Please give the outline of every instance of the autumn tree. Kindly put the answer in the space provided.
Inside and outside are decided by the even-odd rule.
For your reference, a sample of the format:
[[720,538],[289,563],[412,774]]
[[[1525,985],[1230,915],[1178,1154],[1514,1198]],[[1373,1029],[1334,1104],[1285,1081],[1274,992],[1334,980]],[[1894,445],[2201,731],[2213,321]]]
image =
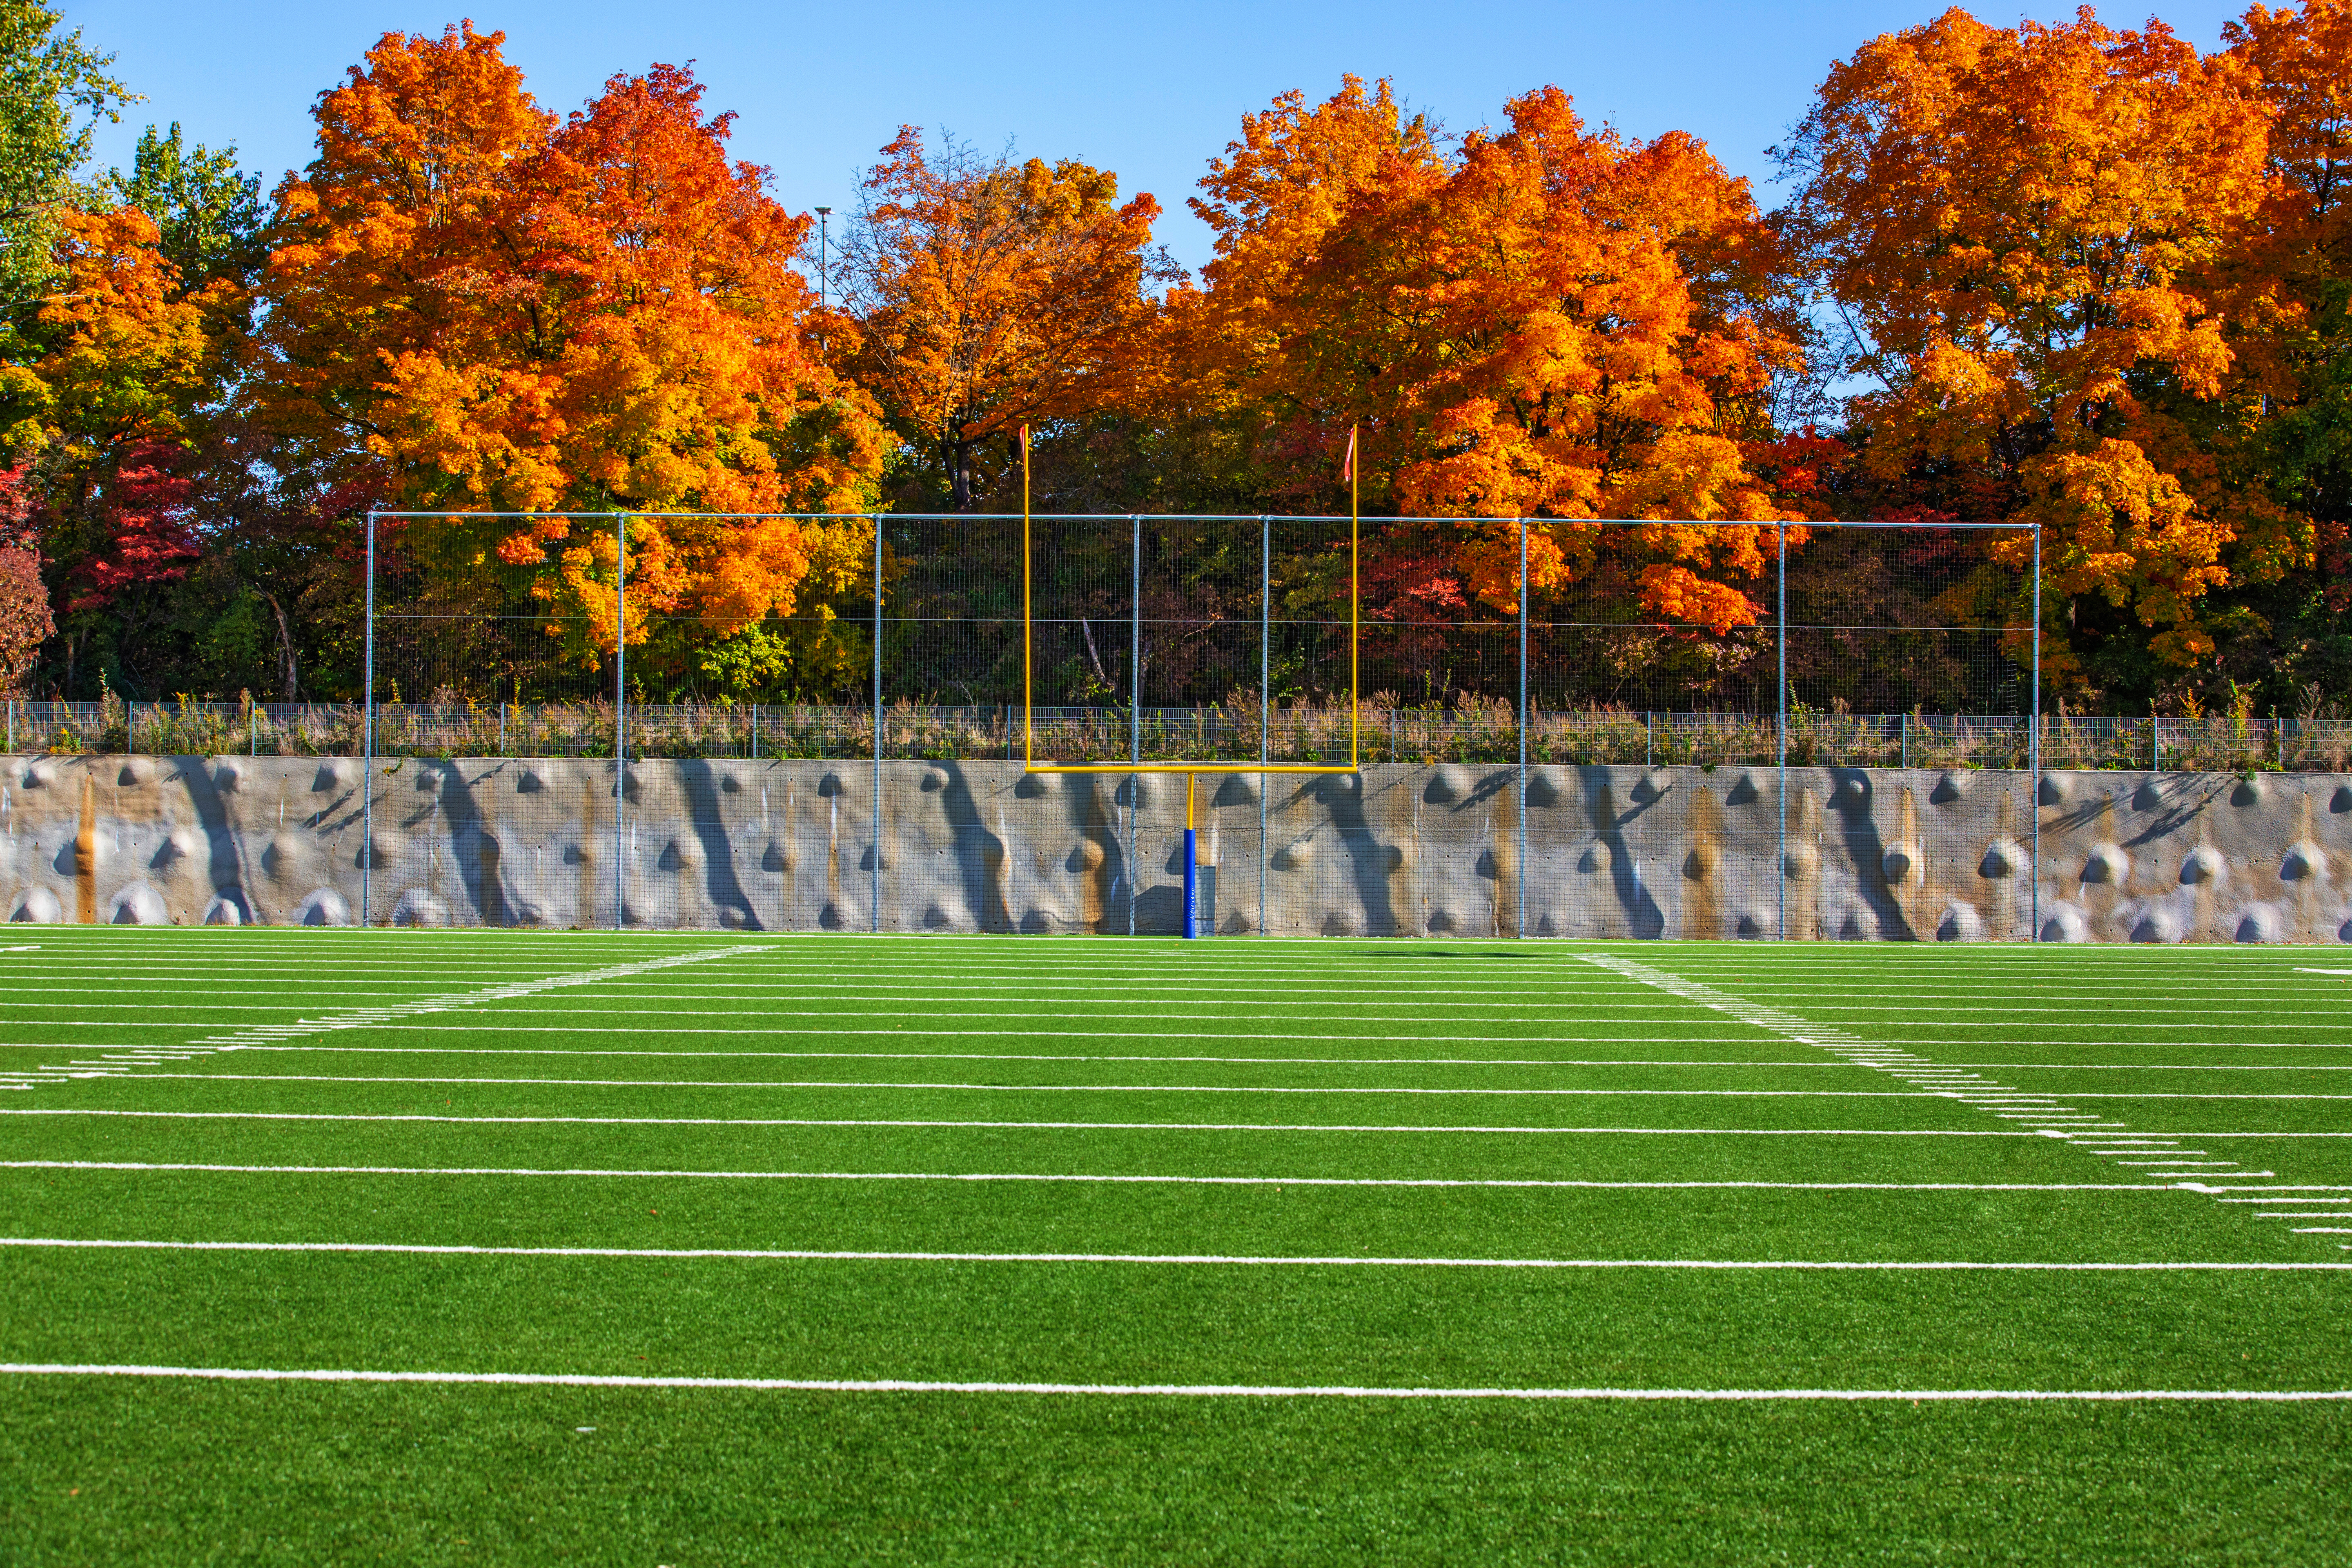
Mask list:
[[37,499],[29,484],[28,466],[0,469],[0,696],[22,697],[41,647],[56,630],[47,586],[43,580],[37,542],[30,527]]
[[[1622,570],[1645,616],[1721,631],[1755,623],[1759,605],[1740,586],[1762,574],[1773,523],[1807,516],[1749,463],[1748,447],[1773,437],[1761,401],[1776,370],[1798,363],[1796,342],[1759,322],[1755,302],[1769,287],[1773,247],[1747,192],[1695,141],[1676,133],[1645,144],[1585,126],[1558,89],[1538,89],[1508,104],[1509,130],[1444,145],[1426,122],[1403,119],[1388,86],[1353,80],[1313,110],[1296,93],[1244,121],[1243,134],[1212,167],[1196,208],[1219,234],[1205,290],[1171,300],[1179,332],[1196,348],[1200,387],[1261,413],[1267,442],[1318,458],[1325,487],[1333,444],[1362,427],[1372,495],[1388,510],[1465,520],[1426,539],[1388,532],[1385,550],[1417,556],[1398,588],[1426,600],[1454,582],[1497,608],[1517,597],[1517,517],[1543,519],[1530,537],[1529,582],[1545,592]],[[1638,529],[1599,529],[1584,519],[1642,519]]]
[[2233,356],[2210,272],[2265,200],[2265,112],[2253,69],[2234,57],[2203,57],[2160,25],[2116,32],[2092,20],[1996,29],[1954,9],[1929,24],[1879,37],[1832,68],[1783,159],[1801,184],[1792,222],[1823,285],[1855,329],[1846,369],[1876,384],[1851,406],[1867,470],[1885,495],[1937,500],[1950,513],[2044,528],[2046,669],[2082,694],[2100,682],[2081,661],[2127,619],[2147,630],[2127,639],[2177,670],[2210,657],[2215,644],[2200,611],[2208,595],[2236,578],[2276,575],[2305,549],[2300,526],[2254,494],[2222,484],[2192,430],[2157,391],[2210,403],[2229,388]]
[[2210,288],[2226,310],[2226,334],[2234,357],[2225,397],[2181,410],[2217,454],[2222,478],[2310,520],[2312,552],[2294,569],[2228,594],[2219,668],[2245,686],[2267,685],[2275,700],[2305,705],[2352,679],[2352,10],[2340,0],[2308,0],[2301,6],[2273,10],[2257,4],[2223,31],[2231,57],[2259,74],[2261,100],[2272,111],[2265,149],[2269,187],[2256,217],[2211,270]]
[[838,271],[845,305],[857,324],[853,352],[857,376],[877,395],[900,437],[937,465],[952,510],[975,507],[974,453],[984,442],[1007,439],[1020,426],[1076,419],[1121,404],[1150,372],[1141,347],[1153,306],[1145,290],[1182,276],[1163,251],[1148,244],[1159,205],[1148,193],[1118,205],[1116,175],[1076,161],[985,159],[950,138],[930,150],[918,130],[905,126],[865,179],[858,217],[845,239]]
[[202,465],[211,413],[227,374],[244,295],[225,279],[190,289],[161,248],[156,223],[135,206],[97,212],[67,209],[57,216],[56,283],[35,316],[34,335],[46,352],[13,370],[22,416],[10,434],[39,499],[34,520],[42,549],[62,588],[67,684],[94,637],[110,641],[117,666],[132,634],[167,613],[159,592],[182,580],[200,551],[187,503],[190,471]]
[[[772,512],[856,510],[869,504],[884,444],[869,399],[819,362],[809,327],[813,292],[791,266],[809,225],[765,195],[766,171],[726,157],[731,115],[706,116],[691,73],[667,66],[610,79],[600,97],[560,122],[533,102],[494,35],[455,26],[437,38],[389,35],[318,106],[320,158],[279,190],[258,405],[317,472],[409,510]],[[826,529],[775,516],[733,523],[639,518],[631,523],[630,640],[653,637],[655,622],[687,616],[712,641],[756,636],[762,620],[793,615],[803,583],[858,551],[856,528]],[[455,595],[495,580],[499,564],[530,569],[533,592],[587,658],[611,646],[617,551],[607,532],[545,516],[522,526],[457,523],[409,529],[405,556]],[[778,679],[781,645],[728,668]],[[683,635],[666,651],[672,675],[686,678]]]

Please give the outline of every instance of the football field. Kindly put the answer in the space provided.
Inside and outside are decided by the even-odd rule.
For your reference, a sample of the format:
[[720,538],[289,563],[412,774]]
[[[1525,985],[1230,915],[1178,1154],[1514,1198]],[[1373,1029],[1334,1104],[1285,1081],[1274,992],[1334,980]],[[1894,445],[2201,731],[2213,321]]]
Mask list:
[[845,937],[11,927],[0,950],[0,1562],[89,1563],[1482,1562],[2328,1563],[2345,1560],[2352,1436],[2352,955],[2325,949]]

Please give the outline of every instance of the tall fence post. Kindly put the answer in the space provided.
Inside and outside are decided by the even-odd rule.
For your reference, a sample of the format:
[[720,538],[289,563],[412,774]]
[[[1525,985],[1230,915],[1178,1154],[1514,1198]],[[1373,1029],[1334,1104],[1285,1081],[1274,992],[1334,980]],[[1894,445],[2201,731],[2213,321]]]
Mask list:
[[883,847],[883,761],[885,747],[882,672],[883,612],[884,593],[882,531],[878,515],[869,519],[875,533],[872,586],[872,844],[869,868],[869,931],[878,935]]
[[1528,601],[1527,519],[1518,518],[1518,700],[1517,708],[1518,752],[1517,814],[1517,910],[1514,936],[1524,940],[1526,934],[1528,855],[1527,822],[1528,749]]
[[[1263,768],[1270,760],[1270,515],[1261,514],[1260,763]],[[1267,838],[1269,821],[1269,773],[1261,771],[1258,792],[1260,813],[1257,874],[1258,885],[1257,931],[1261,937],[1266,935]]]
[[1776,600],[1777,688],[1776,751],[1778,816],[1777,941],[1788,941],[1788,803],[1787,727],[1788,723],[1786,524],[1776,524]]
[[613,514],[616,543],[614,765],[614,879],[615,897],[614,929],[620,930],[625,921],[625,891],[626,737],[625,723],[625,610],[626,537],[625,515]]
[[2037,943],[2042,937],[2039,914],[2042,868],[2041,672],[2042,613],[2041,609],[2042,533],[2040,522],[2033,524],[2033,576],[2032,596],[2032,623],[2029,765],[2031,780],[2032,861],[2031,926],[2029,940]]
[[[1143,668],[1141,647],[1141,514],[1130,514],[1131,534],[1130,636],[1130,766],[1139,769]],[[1137,914],[1139,899],[1140,866],[1138,858],[1139,772],[1129,775],[1127,866],[1129,899],[1129,935],[1137,935]],[[1186,875],[1189,888],[1192,873],[1188,861]]]
[[373,507],[368,513],[365,552],[364,626],[363,649],[362,785],[362,900],[360,924],[363,929],[371,923],[372,873],[374,850],[372,829],[372,811],[374,773],[374,706],[373,676],[375,652],[375,571],[377,513]]

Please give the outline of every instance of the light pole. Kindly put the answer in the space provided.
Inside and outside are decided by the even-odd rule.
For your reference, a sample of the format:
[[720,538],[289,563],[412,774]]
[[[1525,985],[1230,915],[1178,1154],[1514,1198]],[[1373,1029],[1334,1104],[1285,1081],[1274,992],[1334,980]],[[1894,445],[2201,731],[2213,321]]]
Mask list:
[[826,280],[829,214],[833,209],[828,205],[820,205],[814,208],[820,219],[820,267],[819,270],[820,309],[824,309],[826,302]]

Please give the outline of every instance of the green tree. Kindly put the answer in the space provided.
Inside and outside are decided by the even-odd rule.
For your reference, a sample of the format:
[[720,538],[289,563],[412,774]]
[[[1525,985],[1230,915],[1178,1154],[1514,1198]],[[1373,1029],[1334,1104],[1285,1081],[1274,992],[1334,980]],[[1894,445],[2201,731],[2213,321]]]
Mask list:
[[113,56],[94,53],[82,44],[79,29],[59,34],[61,17],[41,0],[0,0],[0,310],[21,315],[53,272],[57,214],[79,195],[74,179],[88,157],[94,128],[100,121],[118,121],[120,106],[139,100],[110,74]]
[[200,144],[184,145],[181,126],[175,121],[163,136],[150,124],[142,134],[129,171],[111,171],[99,181],[99,194],[107,204],[136,206],[156,223],[162,254],[178,268],[183,285],[191,289],[222,278],[249,286],[267,258],[259,175],[240,172],[234,144],[215,151]]

